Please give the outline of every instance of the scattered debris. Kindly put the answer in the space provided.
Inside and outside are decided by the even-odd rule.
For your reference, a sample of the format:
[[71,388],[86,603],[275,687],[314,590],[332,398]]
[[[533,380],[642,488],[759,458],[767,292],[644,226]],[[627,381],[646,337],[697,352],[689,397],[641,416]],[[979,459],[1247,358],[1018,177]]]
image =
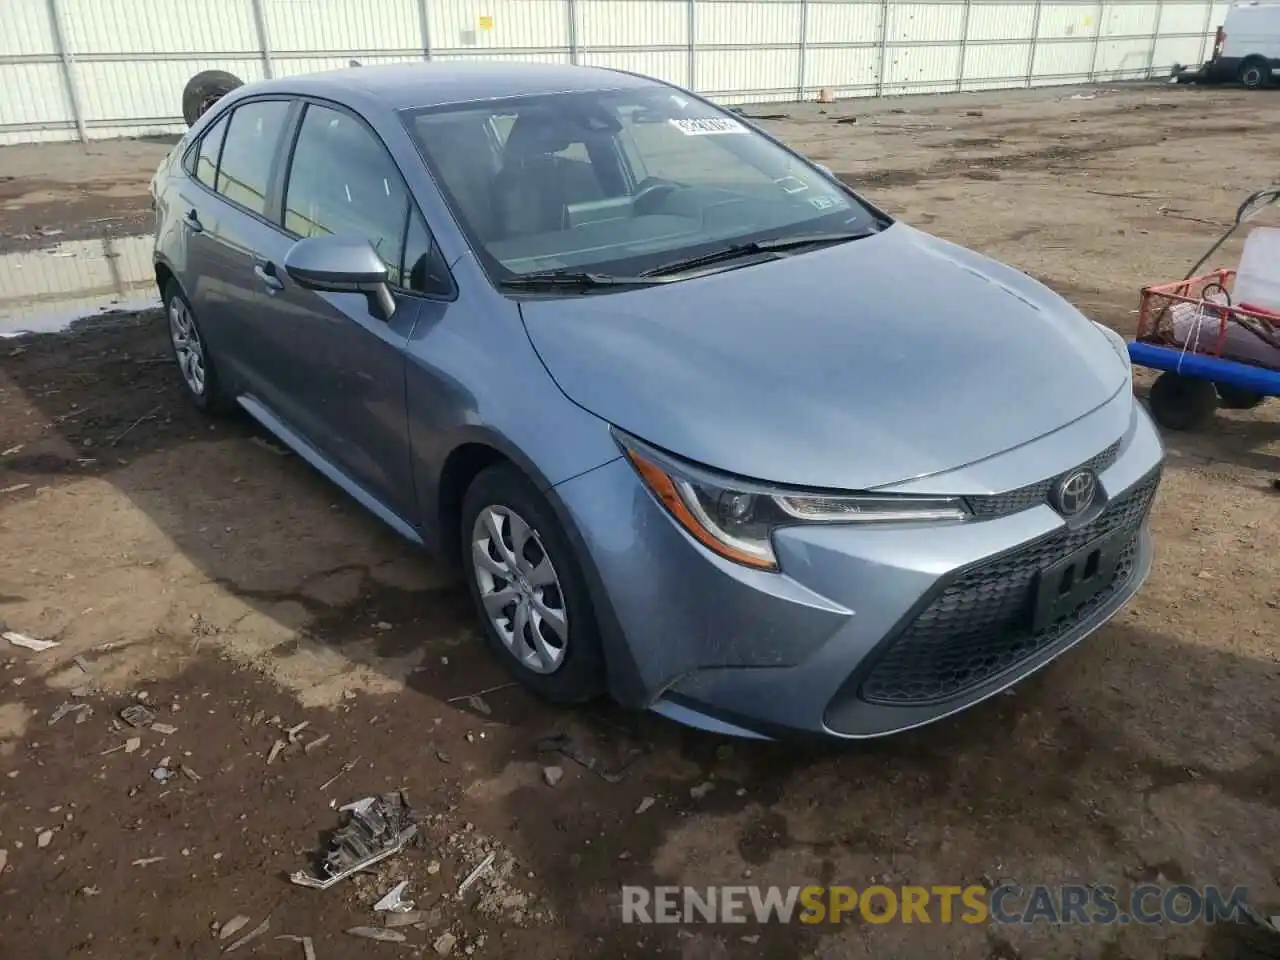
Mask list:
[[250,917],[243,915],[239,915],[234,917],[221,927],[218,931],[218,936],[220,940],[226,940],[245,927],[250,921]]
[[48,722],[50,727],[69,714],[77,713],[76,724],[83,723],[92,715],[93,709],[89,703],[65,702],[57,707],[52,713]]
[[9,631],[0,634],[3,639],[7,640],[10,644],[37,652],[42,652],[60,645],[57,641],[43,640],[33,638],[17,632]]
[[859,119],[855,116],[837,118],[835,122],[838,124],[848,125],[849,124],[856,124]]
[[135,703],[119,711],[119,718],[128,725],[135,728],[144,728],[151,727],[155,721],[155,713],[141,703]]
[[153,420],[162,408],[161,406],[157,406],[147,413],[140,416],[130,424],[110,441],[109,446],[114,447],[128,434],[139,425],[145,421]]
[[304,960],[316,960],[316,954],[313,942],[310,937],[291,935],[279,935],[273,939],[280,940],[284,940],[301,943],[304,954]]
[[303,752],[309,754],[320,747],[330,739],[330,734],[325,734],[305,744]]
[[739,112],[740,115],[748,119],[763,121],[781,121],[790,119],[792,115],[784,113],[762,114],[758,115],[748,114],[744,112]]
[[449,955],[452,951],[457,941],[456,937],[451,933],[445,932],[436,939],[433,944],[433,948],[438,955],[443,956]]
[[398,883],[373,905],[373,911],[378,912],[409,913],[413,908],[415,902],[403,899],[403,894],[408,886],[408,880],[403,880]]
[[486,872],[491,868],[496,857],[496,853],[490,852],[480,864],[475,868],[471,872],[462,882],[459,887],[457,893],[459,897],[463,896],[470,887]]
[[447,764],[451,763],[451,759],[449,755],[443,751],[436,750],[435,753],[437,760],[442,763]]
[[985,113],[981,110],[967,110],[964,112],[964,116],[971,117],[982,117]]
[[3,873],[7,865],[8,854],[6,849],[0,848],[0,873]]
[[559,766],[543,766],[542,771],[543,778],[548,786],[553,787],[557,785],[563,777],[564,773],[563,769]]
[[48,847],[52,840],[53,836],[53,832],[47,829],[40,832],[37,837],[37,847],[42,849]]
[[179,771],[186,777],[193,782],[198,782],[202,779],[194,770],[184,764],[179,767]]
[[132,737],[127,740],[123,746],[124,752],[128,753],[132,753],[136,751],[140,748],[142,742],[140,737]]
[[309,726],[309,721],[303,721],[285,730],[289,743],[296,743],[298,740],[302,731]]
[[87,675],[92,676],[92,672],[86,660],[80,655],[75,655],[72,659],[76,666]]
[[272,764],[283,750],[288,746],[288,742],[281,740],[276,740],[269,753],[266,760],[266,764]]
[[405,935],[395,930],[389,929],[364,926],[358,926],[345,930],[347,934],[372,940],[397,943],[406,941]]
[[319,790],[323,792],[344,775],[352,770],[361,758],[356,756],[356,758],[343,764],[338,773],[320,786]]
[[166,857],[161,856],[155,857],[143,858],[132,861],[132,865],[142,867],[144,867],[164,860]]
[[316,877],[302,870],[289,877],[294,884],[321,889],[327,889],[349,876],[400,852],[417,833],[417,817],[401,791],[376,797],[368,797],[340,808],[340,812],[347,815],[333,835],[321,866],[321,877]]
[[93,897],[101,894],[100,888],[96,886],[86,886],[80,889],[81,894],[86,897]]
[[423,921],[427,914],[422,911],[412,910],[407,912],[389,913],[384,920],[384,925],[389,928],[394,928],[413,925]]
[[642,814],[654,806],[656,802],[654,798],[650,796],[646,796],[639,803],[635,810],[636,815]]
[[695,786],[690,789],[690,796],[695,800],[700,800],[704,798],[714,789],[715,785],[713,781],[706,781]]
[[150,728],[153,731],[162,735],[171,735],[177,733],[177,727],[168,724],[160,723],[153,723]]
[[8,448],[3,451],[0,451],[0,457],[8,457],[18,455],[24,447],[23,443]]
[[485,700],[479,695],[472,695],[467,698],[467,702],[470,707],[477,712],[485,716],[491,716],[492,710]]
[[633,748],[624,762],[616,771],[609,771],[599,759],[587,753],[575,743],[573,739],[566,734],[559,734],[541,739],[536,746],[537,753],[557,752],[593,772],[609,783],[621,783],[623,773],[630,764],[643,753],[643,749]]
[[[444,702],[449,703],[455,703],[503,690],[516,686],[516,682],[512,681],[488,687],[471,694],[465,694],[449,698]],[[442,658],[442,663],[447,664],[447,658]]]
[[1092,100],[1096,98],[1096,94],[1089,94],[1087,95],[1078,93],[1073,95],[1070,99],[1075,100]]
[[167,782],[173,775],[173,771],[166,766],[162,765],[153,769],[151,776],[155,780],[161,783]]
[[249,943],[267,932],[270,925],[270,916],[268,916],[261,924],[245,935],[224,949],[223,953],[230,953]]
[[30,488],[31,484],[29,483],[20,483],[1,489],[0,490],[0,494],[15,493]]

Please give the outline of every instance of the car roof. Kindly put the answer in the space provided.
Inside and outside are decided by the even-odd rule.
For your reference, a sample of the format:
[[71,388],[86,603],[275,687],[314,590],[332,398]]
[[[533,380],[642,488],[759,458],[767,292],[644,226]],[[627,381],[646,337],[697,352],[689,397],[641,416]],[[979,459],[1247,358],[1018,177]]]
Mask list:
[[637,88],[655,85],[656,81],[629,73],[601,68],[542,63],[487,61],[440,61],[351,67],[289,77],[252,84],[252,93],[283,93],[319,96],[341,101],[345,93],[375,98],[393,110],[427,107],[528,95]]

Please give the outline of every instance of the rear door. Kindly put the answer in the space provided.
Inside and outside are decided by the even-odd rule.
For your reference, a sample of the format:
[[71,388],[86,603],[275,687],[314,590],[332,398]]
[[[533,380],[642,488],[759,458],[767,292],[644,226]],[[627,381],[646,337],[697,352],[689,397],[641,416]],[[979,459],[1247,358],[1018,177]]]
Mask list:
[[214,169],[211,148],[207,159],[203,143],[191,180],[184,187],[184,202],[190,201],[183,221],[191,239],[192,271],[199,276],[192,302],[210,348],[231,390],[272,396],[272,377],[259,335],[263,318],[271,311],[271,291],[263,282],[256,268],[257,253],[279,234],[279,227],[271,220],[290,113],[297,106],[287,99],[261,99],[241,102],[215,123],[205,141],[216,134],[221,140]]

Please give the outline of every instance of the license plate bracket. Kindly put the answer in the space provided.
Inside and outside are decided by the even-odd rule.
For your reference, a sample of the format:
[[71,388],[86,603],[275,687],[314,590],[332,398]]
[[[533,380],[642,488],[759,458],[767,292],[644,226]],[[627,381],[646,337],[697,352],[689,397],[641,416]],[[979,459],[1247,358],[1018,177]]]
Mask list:
[[1126,541],[1124,534],[1112,534],[1091,541],[1061,560],[1041,570],[1037,578],[1033,614],[1033,631],[1038,632],[1047,628],[1063,617],[1067,616],[1111,584],[1120,561]]

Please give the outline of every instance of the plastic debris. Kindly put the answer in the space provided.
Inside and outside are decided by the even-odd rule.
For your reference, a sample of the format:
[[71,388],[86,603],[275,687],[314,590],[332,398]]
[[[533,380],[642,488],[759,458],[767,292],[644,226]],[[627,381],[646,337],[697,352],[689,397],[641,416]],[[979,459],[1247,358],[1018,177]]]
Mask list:
[[42,849],[47,847],[51,843],[53,836],[53,832],[50,830],[42,830],[37,837],[37,847]]
[[132,861],[132,865],[142,867],[165,860],[165,857],[160,857],[156,857],[142,858]]
[[167,782],[173,775],[173,771],[166,766],[161,765],[153,769],[151,776],[155,780],[161,783]]
[[239,915],[234,917],[221,927],[218,932],[218,936],[220,940],[226,940],[248,925],[251,918],[244,915]]
[[496,853],[490,852],[485,858],[462,882],[459,886],[457,893],[459,897],[463,896],[470,887],[486,872],[490,869],[496,858]]
[[412,910],[414,905],[413,901],[403,899],[403,894],[408,886],[408,881],[404,880],[398,883],[373,905],[373,910],[378,912],[406,913]]
[[135,703],[119,711],[119,718],[128,725],[135,728],[144,728],[151,727],[155,721],[155,715],[153,711],[141,703]]
[[346,815],[333,834],[321,865],[320,877],[302,871],[294,873],[290,878],[294,884],[325,890],[352,875],[401,852],[417,833],[419,819],[401,791],[376,797],[367,797],[341,807],[339,812]]
[[177,733],[177,727],[168,724],[160,723],[153,723],[150,728],[153,731],[162,735],[171,735]]
[[304,753],[309,754],[320,747],[330,739],[330,734],[324,734],[305,744],[304,749]]
[[443,956],[450,955],[458,939],[451,933],[445,932],[436,939],[433,944],[433,948],[438,955]]
[[266,763],[271,764],[276,760],[279,755],[288,745],[284,740],[276,740],[267,756]]
[[346,929],[347,934],[372,940],[398,943],[407,941],[405,935],[395,930],[363,926]]
[[82,723],[92,715],[92,706],[86,703],[66,702],[57,707],[52,713],[48,722],[52,726],[66,716],[72,713],[78,714],[75,723]]
[[289,743],[296,743],[302,731],[309,726],[309,721],[303,721],[285,730]]
[[17,632],[7,631],[0,634],[3,639],[7,640],[10,644],[37,652],[42,652],[60,645],[57,641],[41,640]]
[[646,796],[639,803],[635,810],[636,815],[642,814],[651,808],[656,802],[654,798],[650,796]]
[[224,949],[222,953],[230,953],[249,943],[267,932],[270,925],[270,916],[268,916],[260,925]]
[[554,765],[550,766],[543,766],[542,771],[543,779],[548,786],[553,787],[557,785],[563,777],[565,771],[559,766]]
[[124,751],[127,753],[132,753],[139,749],[141,745],[141,737],[132,737],[127,740],[123,746]]

